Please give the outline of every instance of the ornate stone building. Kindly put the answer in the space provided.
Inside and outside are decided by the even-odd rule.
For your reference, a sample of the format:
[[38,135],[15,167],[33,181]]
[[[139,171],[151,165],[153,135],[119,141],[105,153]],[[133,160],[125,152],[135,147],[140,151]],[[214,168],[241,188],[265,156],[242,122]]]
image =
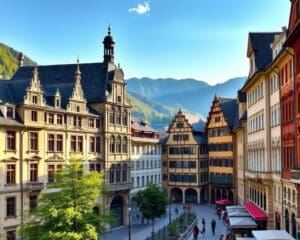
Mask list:
[[13,239],[15,229],[26,220],[29,210],[35,207],[37,197],[42,190],[47,188],[47,183],[54,182],[53,173],[62,169],[63,165],[73,156],[78,156],[84,158],[84,166],[91,171],[104,171],[106,179],[110,186],[108,196],[98,200],[105,206],[116,213],[116,226],[127,224],[128,217],[128,200],[131,187],[130,169],[131,139],[130,115],[131,107],[126,95],[125,84],[123,70],[114,63],[114,42],[109,28],[108,34],[104,39],[104,61],[98,63],[74,64],[39,66],[34,67],[22,66],[22,55],[20,55],[20,66],[12,78],[6,81],[0,81],[0,209],[0,231]]
[[237,114],[237,103],[236,99],[223,98],[215,96],[207,119],[206,127],[208,142],[209,173],[209,191],[210,201],[213,205],[216,200],[227,199],[232,202],[235,202],[236,196],[236,190],[234,181],[235,175],[235,171],[234,164],[235,166],[234,151],[234,135],[232,131],[234,127]]
[[145,189],[148,183],[152,182],[162,186],[162,171],[161,167],[162,163],[162,151],[160,142],[159,137],[159,132],[149,126],[140,119],[132,118],[131,123],[132,134],[131,161],[132,168],[131,169],[131,176],[133,187],[130,192],[131,206],[131,213],[132,221],[141,221],[142,217],[142,214],[139,210],[133,197],[140,190]]
[[163,146],[163,187],[167,190],[170,202],[182,202],[184,203],[189,202],[202,203],[207,201],[208,192],[208,172],[207,149],[207,139],[206,139],[203,131],[203,127],[200,127],[196,124],[191,125],[185,115],[180,110],[174,118],[168,129],[167,133],[169,134]]

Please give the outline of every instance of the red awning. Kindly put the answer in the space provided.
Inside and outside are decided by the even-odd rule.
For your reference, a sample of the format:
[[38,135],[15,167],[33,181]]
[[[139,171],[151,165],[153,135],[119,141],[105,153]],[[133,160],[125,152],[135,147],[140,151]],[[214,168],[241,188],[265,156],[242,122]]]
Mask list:
[[253,218],[256,221],[267,221],[268,219],[268,218],[267,214],[253,203],[245,203],[244,206],[249,213]]
[[231,204],[229,200],[225,199],[220,199],[222,200],[218,200],[214,203],[218,204],[223,205],[230,205]]

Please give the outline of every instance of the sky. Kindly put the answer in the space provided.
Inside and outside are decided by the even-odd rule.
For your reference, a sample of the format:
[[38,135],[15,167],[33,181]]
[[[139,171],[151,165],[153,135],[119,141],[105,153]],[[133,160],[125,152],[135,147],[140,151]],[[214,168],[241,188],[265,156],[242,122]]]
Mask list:
[[290,8],[290,0],[153,0],[149,1],[131,0],[11,0],[0,0],[1,5],[0,24],[0,42],[8,45],[23,52],[40,65],[75,63],[78,55],[81,62],[101,62],[103,58],[103,50],[102,41],[107,32],[107,28],[110,23],[115,43],[115,62],[120,64],[124,71],[126,79],[133,77],[168,78],[192,78],[205,81],[213,85],[227,80],[234,77],[248,75],[248,61],[246,55],[248,32],[265,31],[280,31],[282,26],[287,26]]

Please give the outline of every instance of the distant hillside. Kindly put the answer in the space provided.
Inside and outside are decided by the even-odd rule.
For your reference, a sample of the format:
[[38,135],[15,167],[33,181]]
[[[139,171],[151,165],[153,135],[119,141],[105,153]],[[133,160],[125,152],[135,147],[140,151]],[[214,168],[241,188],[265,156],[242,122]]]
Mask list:
[[[18,66],[18,62],[17,57],[19,53],[18,51],[2,43],[0,43],[0,79],[10,79],[14,73]],[[31,59],[24,55],[24,65],[33,65],[35,64]]]
[[134,92],[140,95],[162,104],[172,107],[176,109],[181,108],[185,109],[190,112],[204,116],[207,116],[212,100],[215,94],[219,96],[235,98],[237,94],[237,90],[241,88],[247,77],[238,77],[229,80],[223,83],[212,86],[205,82],[192,79],[183,79],[179,80],[173,79],[160,79],[140,78],[142,79],[132,78],[127,80],[127,87],[128,91]]
[[[133,116],[142,119],[154,128],[158,130],[165,130],[169,124],[172,120],[174,116],[178,111],[178,109],[172,108],[156,102],[147,98],[141,96],[135,93],[129,92],[128,90],[128,95],[130,99],[132,106],[133,106],[132,113]],[[195,118],[199,118],[200,117],[194,116]]]

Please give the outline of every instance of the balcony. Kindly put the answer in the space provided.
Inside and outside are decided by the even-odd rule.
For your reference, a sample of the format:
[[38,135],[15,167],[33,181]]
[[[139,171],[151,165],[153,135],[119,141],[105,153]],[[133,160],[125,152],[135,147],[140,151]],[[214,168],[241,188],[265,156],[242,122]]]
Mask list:
[[272,174],[274,173],[270,172],[263,172],[247,170],[246,169],[245,174],[246,178],[248,178],[252,179],[265,181],[268,180],[272,180],[273,178]]
[[212,186],[222,187],[227,188],[231,188],[233,187],[233,183],[224,182],[220,181],[209,181],[209,184]]
[[44,185],[42,182],[28,182],[30,183],[26,183],[24,187],[25,187],[26,190],[33,191],[41,191],[43,189]]
[[119,191],[123,191],[132,189],[132,183],[130,182],[119,182],[121,183],[117,183],[109,184],[109,191],[112,192]]
[[298,183],[299,185],[300,181],[300,169],[291,169],[291,181],[295,183]]

